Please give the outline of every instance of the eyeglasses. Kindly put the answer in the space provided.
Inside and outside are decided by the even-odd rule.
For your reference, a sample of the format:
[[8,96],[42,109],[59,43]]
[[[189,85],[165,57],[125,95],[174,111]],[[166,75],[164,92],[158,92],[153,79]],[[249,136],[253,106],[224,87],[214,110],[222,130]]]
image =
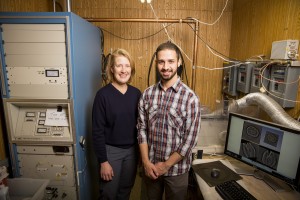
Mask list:
[[113,67],[120,68],[124,68],[122,67],[127,68],[131,68],[131,66],[129,65],[123,65],[119,64],[121,65],[116,65]]

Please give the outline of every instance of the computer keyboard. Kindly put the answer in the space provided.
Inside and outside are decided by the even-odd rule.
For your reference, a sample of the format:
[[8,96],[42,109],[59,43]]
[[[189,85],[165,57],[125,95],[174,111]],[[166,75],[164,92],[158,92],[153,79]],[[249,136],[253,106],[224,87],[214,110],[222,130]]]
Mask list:
[[255,200],[257,199],[253,196],[246,190],[234,180],[232,180],[220,184],[216,186],[215,187],[216,190],[221,197],[225,200]]

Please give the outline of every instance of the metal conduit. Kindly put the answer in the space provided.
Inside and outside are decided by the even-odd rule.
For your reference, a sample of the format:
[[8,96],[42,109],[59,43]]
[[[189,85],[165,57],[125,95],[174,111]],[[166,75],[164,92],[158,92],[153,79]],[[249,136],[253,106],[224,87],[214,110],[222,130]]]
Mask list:
[[[300,122],[299,122],[286,113],[284,109],[273,99],[265,94],[257,92],[258,93],[252,93],[248,94],[240,99],[236,100],[234,100],[229,104],[228,108],[228,112],[238,112],[240,109],[248,107],[252,105],[254,105],[258,106],[265,111],[275,124],[276,123],[277,123],[292,129],[300,130]],[[223,108],[222,110],[217,110],[211,113],[202,115],[202,118],[206,118],[210,119],[217,118],[224,118]]]
[[229,110],[233,110],[252,105],[256,105],[263,109],[275,123],[281,124],[287,127],[295,129],[300,130],[300,122],[299,122],[286,113],[284,109],[273,99],[267,95],[262,93],[257,92],[255,93],[251,93],[239,99],[234,102],[229,106]]

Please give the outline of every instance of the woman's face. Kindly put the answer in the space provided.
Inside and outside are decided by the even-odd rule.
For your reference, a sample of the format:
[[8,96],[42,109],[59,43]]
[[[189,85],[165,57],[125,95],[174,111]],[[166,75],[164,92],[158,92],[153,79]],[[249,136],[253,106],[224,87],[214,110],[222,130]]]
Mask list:
[[115,60],[115,64],[111,69],[112,74],[113,72],[113,76],[114,82],[115,82],[121,85],[127,83],[131,76],[131,68],[129,60],[126,57],[122,56],[117,56]]

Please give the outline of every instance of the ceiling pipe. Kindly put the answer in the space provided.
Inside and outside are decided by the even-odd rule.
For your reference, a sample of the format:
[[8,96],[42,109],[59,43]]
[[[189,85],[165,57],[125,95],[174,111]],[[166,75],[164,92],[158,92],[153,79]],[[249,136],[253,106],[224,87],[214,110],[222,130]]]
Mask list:
[[196,23],[195,20],[191,19],[162,19],[144,18],[86,18],[84,19],[90,22],[151,22],[168,23]]

